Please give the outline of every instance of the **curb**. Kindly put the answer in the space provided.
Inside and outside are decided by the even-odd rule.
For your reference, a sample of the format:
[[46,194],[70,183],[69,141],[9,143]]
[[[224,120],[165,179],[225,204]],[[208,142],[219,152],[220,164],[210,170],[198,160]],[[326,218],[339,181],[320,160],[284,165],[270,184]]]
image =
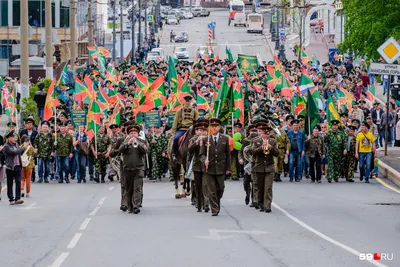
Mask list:
[[379,169],[379,172],[386,178],[387,178],[400,187],[400,173],[393,168],[388,165],[380,160],[379,161],[378,165]]

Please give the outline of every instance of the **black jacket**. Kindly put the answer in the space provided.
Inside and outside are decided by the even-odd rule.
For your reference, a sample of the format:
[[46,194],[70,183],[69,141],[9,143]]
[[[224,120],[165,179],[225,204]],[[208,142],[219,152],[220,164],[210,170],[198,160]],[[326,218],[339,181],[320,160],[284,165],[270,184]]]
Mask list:
[[44,108],[45,106],[47,93],[42,90],[39,90],[35,92],[34,98],[33,98],[36,103],[37,103],[37,107],[40,108]]
[[379,110],[380,118],[381,122],[379,123],[377,123],[377,116],[378,112],[375,108],[371,113],[371,116],[374,124],[380,125],[382,121],[382,117],[383,111],[382,109]]
[[[4,166],[5,162],[5,157],[3,151],[0,151],[0,165],[3,166]],[[3,146],[4,144],[4,140],[2,136],[0,134],[0,146]]]
[[[35,138],[37,137],[38,133],[36,130],[32,129],[32,134],[30,140],[31,144],[34,144]],[[20,131],[19,136],[22,137],[24,135],[30,136],[28,134],[28,130],[26,129],[24,129]]]

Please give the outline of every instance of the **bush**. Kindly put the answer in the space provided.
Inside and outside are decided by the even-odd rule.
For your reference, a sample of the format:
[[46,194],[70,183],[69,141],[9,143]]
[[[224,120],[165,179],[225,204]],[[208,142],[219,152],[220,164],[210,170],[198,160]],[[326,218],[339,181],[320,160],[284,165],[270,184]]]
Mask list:
[[22,105],[20,106],[21,110],[20,109],[21,119],[25,119],[26,118],[28,114],[33,114],[36,125],[37,125],[38,121],[37,106],[36,102],[31,98],[22,98]]
[[39,90],[39,87],[38,87],[40,83],[43,83],[44,87],[43,91],[44,90],[46,92],[48,91],[48,87],[49,88],[52,81],[51,79],[47,78],[42,81],[32,85],[31,86],[29,90],[30,99],[31,98],[33,98],[35,93]]

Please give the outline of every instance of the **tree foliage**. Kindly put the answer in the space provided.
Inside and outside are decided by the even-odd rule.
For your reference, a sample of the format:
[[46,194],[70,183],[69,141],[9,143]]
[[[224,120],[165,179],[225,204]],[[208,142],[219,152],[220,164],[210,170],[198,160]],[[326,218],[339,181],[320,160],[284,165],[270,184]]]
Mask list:
[[345,30],[347,34],[346,38],[338,47],[344,52],[351,52],[358,56],[362,56],[380,58],[376,49],[390,37],[394,37],[396,40],[400,38],[400,0],[343,0],[344,13],[347,18],[345,25]]

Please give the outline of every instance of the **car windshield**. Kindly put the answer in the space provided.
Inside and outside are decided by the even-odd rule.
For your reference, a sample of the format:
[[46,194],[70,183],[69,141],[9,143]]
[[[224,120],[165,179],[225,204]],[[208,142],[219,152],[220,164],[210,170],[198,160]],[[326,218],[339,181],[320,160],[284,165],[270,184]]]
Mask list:
[[242,5],[232,5],[232,11],[243,11],[243,9],[244,9]]
[[188,34],[185,32],[180,32],[179,31],[178,36],[182,36],[182,37]]
[[248,18],[250,22],[261,22],[261,16],[249,16]]
[[177,48],[177,51],[180,52],[184,52],[188,49],[182,47],[181,48]]

